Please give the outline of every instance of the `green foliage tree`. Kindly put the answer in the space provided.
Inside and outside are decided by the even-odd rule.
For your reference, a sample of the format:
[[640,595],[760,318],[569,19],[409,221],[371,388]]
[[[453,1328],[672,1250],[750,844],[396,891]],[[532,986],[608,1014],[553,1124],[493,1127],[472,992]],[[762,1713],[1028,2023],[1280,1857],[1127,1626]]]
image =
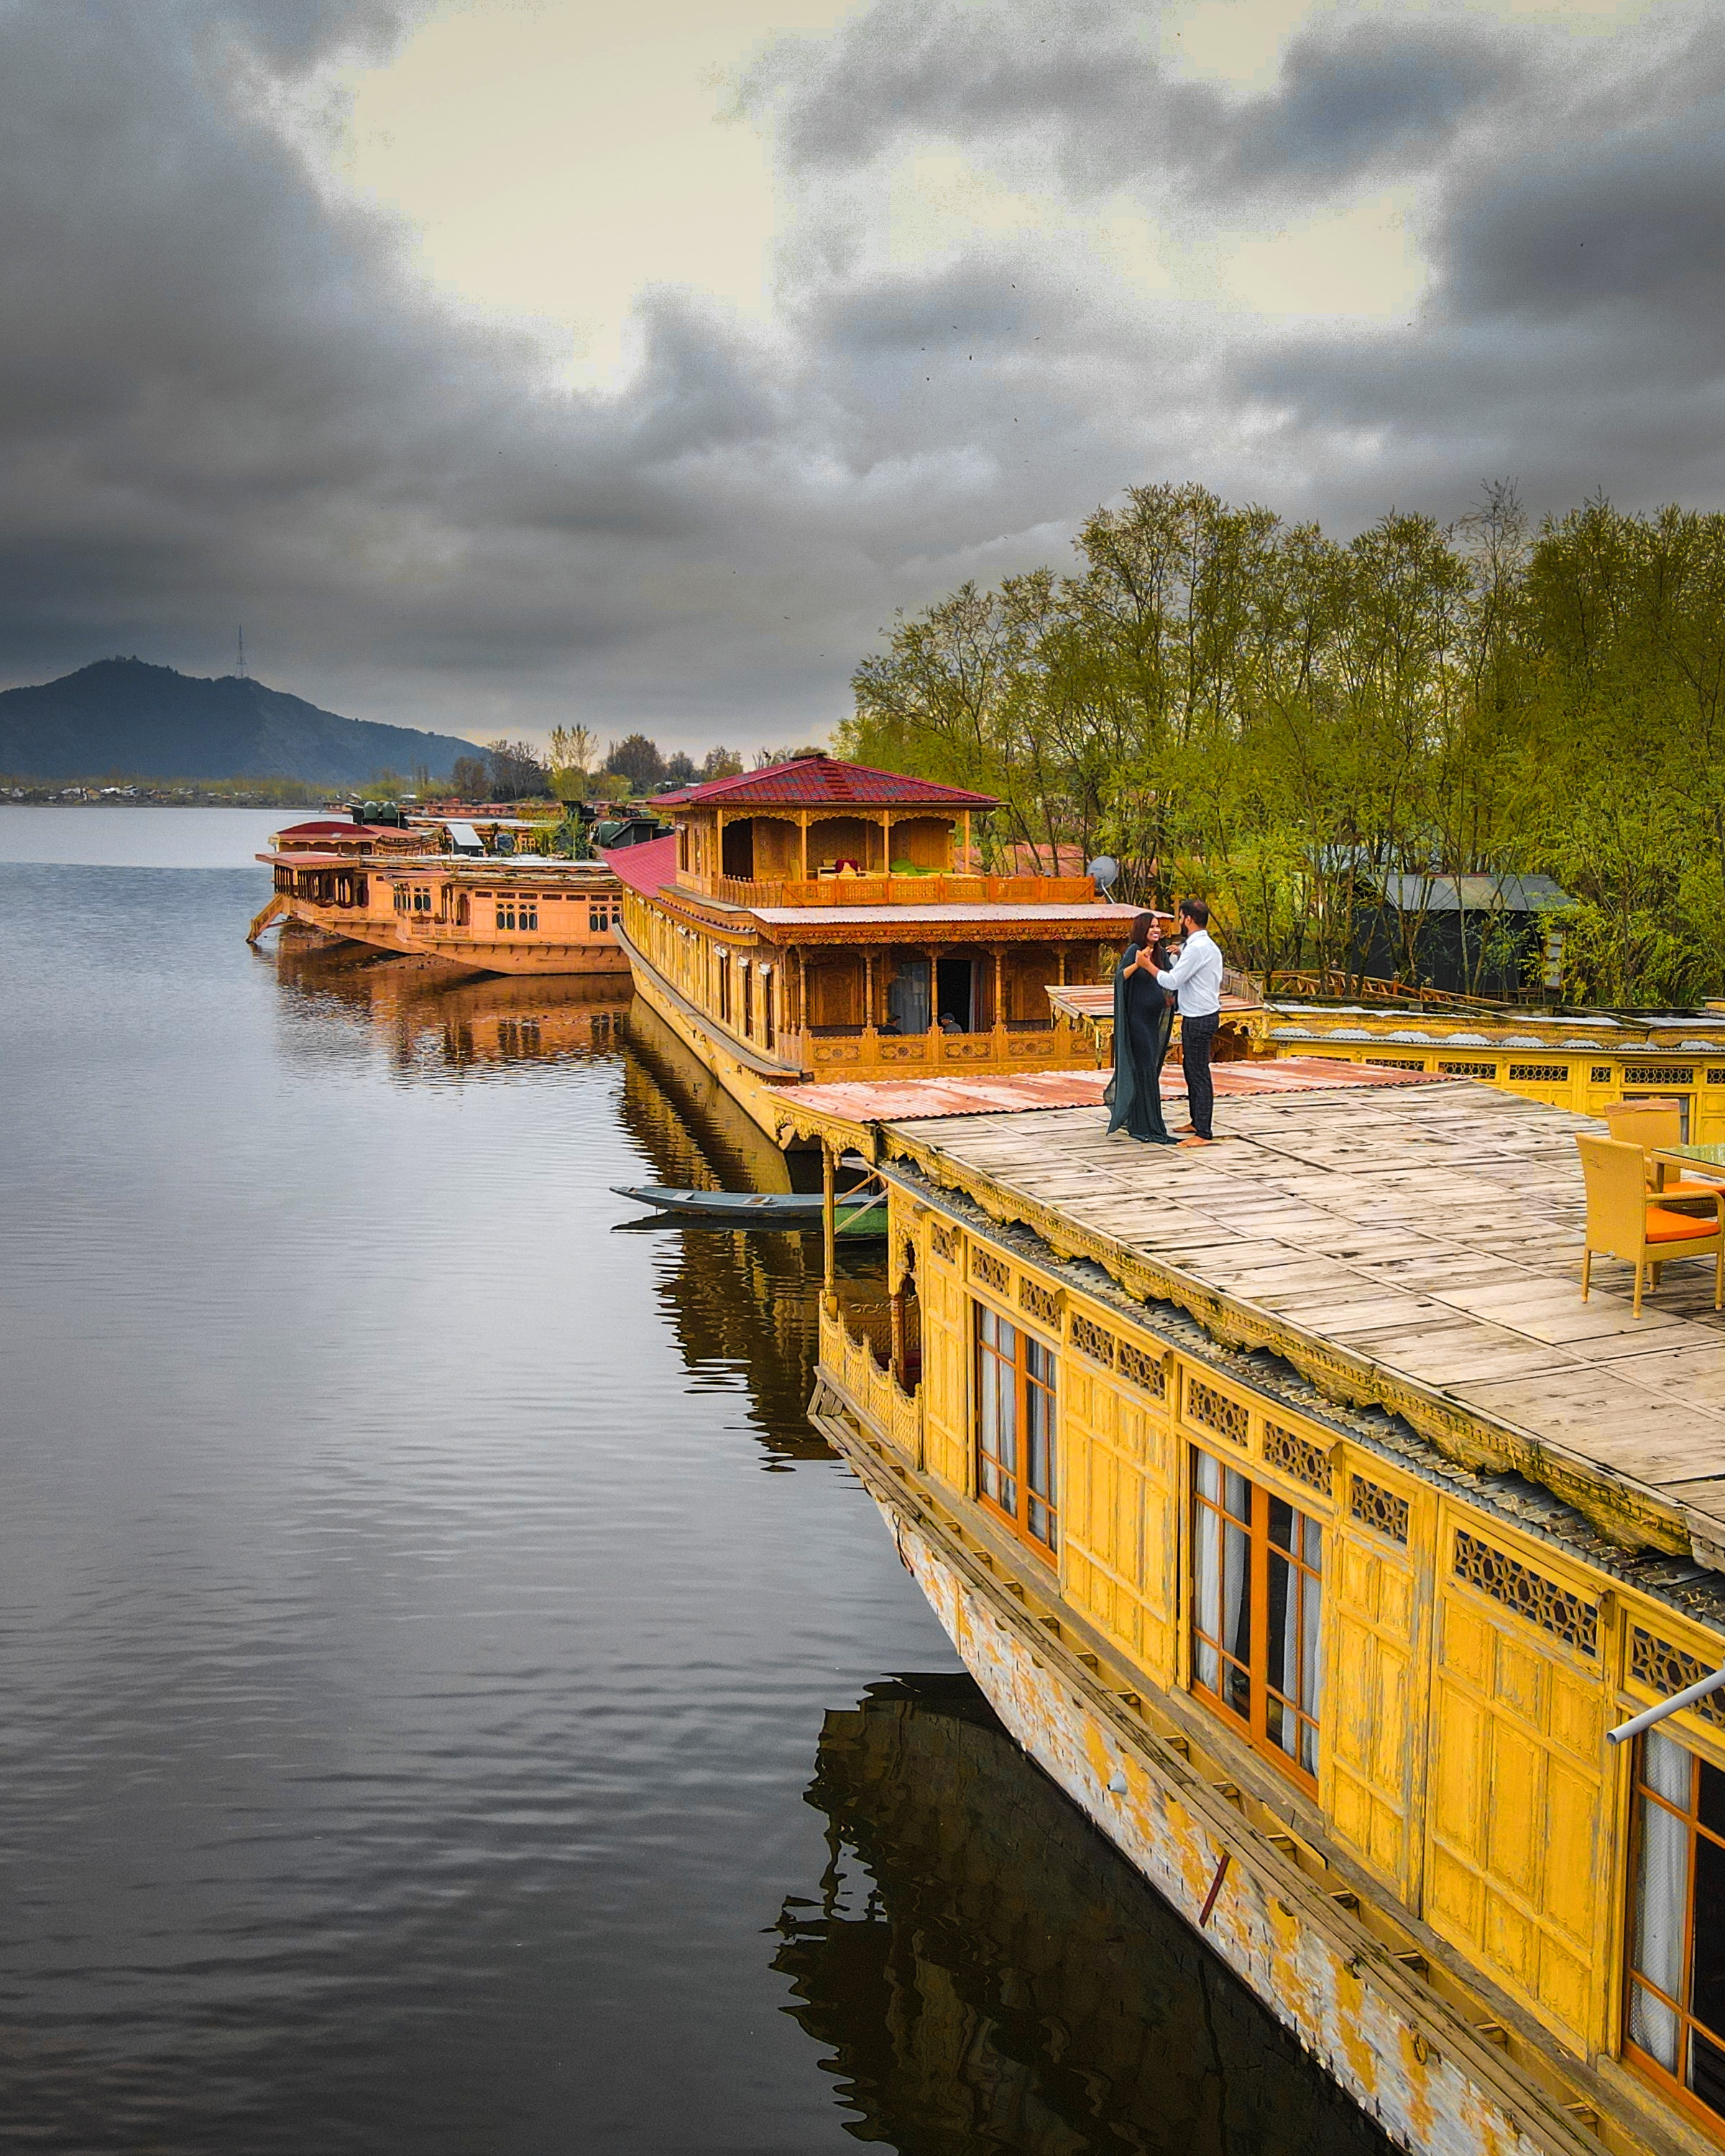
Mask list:
[[641,732],[634,732],[608,747],[604,769],[627,780],[634,794],[648,793],[663,780],[665,761],[655,742]]
[[[1422,906],[1437,875],[1545,871],[1576,896],[1565,943],[1565,992],[1580,999],[1646,1004],[1690,999],[1725,988],[1725,518],[1671,508],[1642,517],[1596,501],[1532,530],[1512,485],[1496,484],[1455,527],[1395,511],[1346,544],[1260,506],[1231,506],[1199,486],[1136,487],[1081,526],[1070,574],[1040,569],[985,589],[971,582],[915,617],[901,616],[855,674],[841,754],[999,795],[998,834],[1043,853],[1064,842],[1121,857],[1123,896],[1166,905],[1187,889],[1209,898],[1235,958],[1260,969],[1347,970],[1376,911],[1394,934],[1404,978],[1418,979]],[[1476,981],[1502,957],[1502,923],[1489,920],[1466,957]],[[1411,877],[1412,902],[1386,906],[1385,878]]]
[[596,738],[585,726],[559,726],[551,732],[547,762],[552,792],[558,799],[567,801],[585,798],[597,748]]

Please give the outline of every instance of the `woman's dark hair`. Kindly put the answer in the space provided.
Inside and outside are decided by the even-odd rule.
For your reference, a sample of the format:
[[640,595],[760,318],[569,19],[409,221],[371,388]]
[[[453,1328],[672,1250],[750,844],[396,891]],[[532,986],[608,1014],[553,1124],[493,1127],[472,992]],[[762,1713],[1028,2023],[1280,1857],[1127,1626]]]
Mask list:
[[1158,935],[1150,947],[1150,954],[1153,963],[1158,971],[1168,971],[1171,967],[1173,963],[1171,955],[1165,940]]
[[1128,936],[1131,945],[1145,948],[1157,939],[1158,916],[1153,912],[1147,911],[1140,914],[1134,921]]
[[1199,929],[1207,929],[1209,914],[1207,904],[1199,898],[1187,898],[1181,901],[1179,910],[1181,916],[1190,921]]

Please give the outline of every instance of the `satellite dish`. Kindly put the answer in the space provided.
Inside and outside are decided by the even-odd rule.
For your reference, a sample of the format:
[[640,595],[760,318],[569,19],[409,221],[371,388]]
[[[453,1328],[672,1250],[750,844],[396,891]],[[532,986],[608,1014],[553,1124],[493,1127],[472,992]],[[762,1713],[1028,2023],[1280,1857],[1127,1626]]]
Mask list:
[[1099,890],[1106,891],[1115,884],[1119,876],[1119,864],[1111,856],[1101,855],[1087,864],[1086,872],[1094,880]]

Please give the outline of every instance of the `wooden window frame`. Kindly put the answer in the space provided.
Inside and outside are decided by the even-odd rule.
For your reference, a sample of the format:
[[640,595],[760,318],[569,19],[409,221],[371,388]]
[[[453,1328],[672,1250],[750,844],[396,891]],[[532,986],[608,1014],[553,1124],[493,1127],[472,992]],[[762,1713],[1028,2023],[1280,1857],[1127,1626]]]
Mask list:
[[[1057,1349],[991,1306],[972,1297],[973,1449],[977,1501],[985,1512],[1007,1526],[1024,1544],[1051,1566],[1057,1563],[1060,1543],[1060,1505],[1057,1427]],[[1013,1458],[1009,1463],[1001,1452],[988,1450],[984,1402],[991,1382],[1000,1371],[1010,1374],[1004,1396],[1011,1402]],[[1046,1467],[1045,1490],[1031,1481],[1029,1451],[1032,1404],[1040,1399],[1044,1410]],[[987,1487],[991,1467],[998,1486],[1010,1490],[1010,1506]],[[1009,1336],[1009,1346],[1003,1352],[999,1332]],[[1045,1361],[1045,1375],[1034,1366],[1036,1358]],[[1046,1527],[1045,1534],[1038,1532],[1038,1515]],[[998,1329],[993,1340],[987,1336],[990,1326]]]
[[[1322,1595],[1325,1521],[1248,1473],[1243,1464],[1192,1445],[1189,1633],[1192,1692],[1298,1785],[1315,1794],[1322,1726]],[[1204,1629],[1209,1614],[1199,1603],[1199,1550],[1206,1513],[1218,1518],[1217,1593],[1223,1591],[1227,1530],[1231,1525],[1246,1538],[1249,1637],[1245,1663],[1224,1639]],[[1271,1681],[1271,1566],[1275,1560],[1287,1564],[1296,1587],[1291,1620],[1297,1640],[1305,1636],[1307,1601],[1315,1596],[1313,1686],[1307,1697],[1302,1657],[1295,1678],[1303,1696],[1291,1698]],[[1293,1717],[1296,1750],[1291,1753],[1270,1731],[1271,1705]],[[1291,1516],[1289,1544],[1271,1541],[1271,1504],[1286,1505]],[[1199,1463],[1208,1461],[1217,1471],[1219,1499],[1202,1488]],[[1201,1674],[1204,1650],[1215,1656],[1220,1690],[1206,1684]],[[1245,1486],[1246,1510],[1243,1514],[1230,1509],[1230,1481]],[[1315,1532],[1319,1562],[1311,1563],[1304,1527]],[[1227,1693],[1245,1697],[1244,1712]],[[1240,1683],[1230,1683],[1230,1672],[1237,1672]],[[1309,1768],[1300,1755],[1309,1748]]]
[[1624,2012],[1622,2054],[1627,2064],[1717,2139],[1725,2140],[1725,2110],[1714,2107],[1687,2086],[1686,2081],[1638,2045],[1630,2034],[1636,1989],[1641,1987],[1677,2021],[1679,2061],[1686,2068],[1692,2037],[1697,2031],[1717,2049],[1725,2052],[1725,2031],[1713,2030],[1680,1999],[1673,1998],[1635,1968],[1640,1871],[1646,1809],[1650,1804],[1684,1825],[1688,1892],[1684,1913],[1680,1989],[1686,1999],[1692,1993],[1694,1967],[1696,1851],[1698,1840],[1725,1853],[1725,1833],[1708,1827],[1699,1816],[1702,1765],[1719,1768],[1680,1735],[1664,1738],[1686,1754],[1691,1765],[1688,1809],[1682,1811],[1648,1783],[1645,1774],[1646,1739],[1635,1740],[1630,1772],[1631,1829],[1627,1871],[1628,1906],[1624,1962]]

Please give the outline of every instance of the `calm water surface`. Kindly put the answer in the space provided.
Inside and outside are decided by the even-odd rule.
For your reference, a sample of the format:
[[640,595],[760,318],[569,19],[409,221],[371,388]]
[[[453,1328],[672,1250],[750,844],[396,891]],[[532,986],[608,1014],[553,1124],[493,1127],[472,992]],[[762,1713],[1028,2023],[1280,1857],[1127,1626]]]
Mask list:
[[4,1373],[0,1590],[0,2146],[59,2152],[816,2151],[870,2138],[906,2152],[1377,2149],[1384,2145],[998,1730],[904,1573],[865,1496],[805,1426],[819,1239],[612,1232],[632,1211],[608,1186],[654,1177],[738,1178],[736,1133],[690,1106],[670,1050],[623,1006],[530,983],[434,991],[399,968],[259,956],[240,939],[268,886],[248,856],[275,819],[252,812],[0,808]]

